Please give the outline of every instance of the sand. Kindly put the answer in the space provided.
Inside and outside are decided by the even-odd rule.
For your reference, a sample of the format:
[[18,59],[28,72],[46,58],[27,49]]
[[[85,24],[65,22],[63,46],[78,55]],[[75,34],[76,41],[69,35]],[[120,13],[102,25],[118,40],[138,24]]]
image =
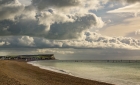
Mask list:
[[113,84],[109,84],[101,82],[89,80],[76,77],[75,77],[68,75],[58,73],[42,69],[39,68],[26,63],[27,62],[20,61],[4,60],[0,60],[0,85],[111,85]]

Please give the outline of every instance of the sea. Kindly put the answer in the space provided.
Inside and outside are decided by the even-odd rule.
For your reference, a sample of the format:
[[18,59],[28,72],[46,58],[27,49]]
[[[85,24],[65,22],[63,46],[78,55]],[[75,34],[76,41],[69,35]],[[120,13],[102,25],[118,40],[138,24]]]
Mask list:
[[133,60],[129,61],[131,60],[45,60],[41,61],[31,61],[27,63],[32,65],[40,67],[42,69],[50,70],[56,72],[70,75],[87,79],[100,81],[109,83],[117,85],[140,85],[140,61]]

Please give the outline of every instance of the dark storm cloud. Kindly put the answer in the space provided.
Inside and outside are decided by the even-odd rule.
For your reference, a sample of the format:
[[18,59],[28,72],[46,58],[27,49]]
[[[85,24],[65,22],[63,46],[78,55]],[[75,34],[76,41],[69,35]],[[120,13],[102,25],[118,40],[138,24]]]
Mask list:
[[14,7],[3,7],[1,11],[0,9],[0,20],[7,19],[14,19],[14,17],[18,15],[19,11],[20,13],[22,9],[23,11],[23,7],[20,6],[16,7],[12,6]]
[[17,1],[15,0],[0,0],[0,5],[3,5],[11,3],[15,3]]
[[44,8],[51,7],[56,7],[60,8],[64,7],[68,7],[80,5],[80,1],[78,0],[32,0],[32,4],[38,7],[39,10],[46,9]]
[[[55,9],[50,9],[50,8],[47,10],[39,12],[36,8],[37,5],[40,9],[40,5],[41,6],[49,6],[47,7],[57,6],[57,8],[66,7],[72,6],[73,7],[80,4],[79,0],[59,0],[61,1],[53,0],[34,0],[32,1],[32,5],[28,6],[24,6],[17,1],[19,0],[12,0],[8,1],[2,0],[0,3],[3,5],[0,5],[0,35],[3,36],[8,36],[12,35],[16,36],[27,35],[25,36],[44,37],[50,39],[67,39],[78,38],[81,34],[84,31],[91,28],[102,27],[104,24],[101,18],[98,17],[94,14],[85,13],[79,14],[69,14],[69,12],[65,14],[60,10],[55,11]],[[69,8],[65,8],[68,10],[69,10]],[[41,7],[41,9],[44,9],[44,7],[43,8]],[[36,6],[33,5],[37,4],[36,5]]]
[[1,29],[0,30],[1,30],[0,33],[1,36],[5,36],[6,34],[6,36],[11,35],[28,35],[37,36],[41,36],[40,32],[41,33],[43,33],[43,32],[45,28],[46,27],[42,25],[38,25],[36,21],[32,20],[26,20],[28,21],[24,20],[22,21],[21,19],[20,22],[16,22],[9,20],[2,20],[4,21],[0,21],[0,23]]
[[44,37],[48,39],[65,39],[78,38],[81,34],[81,32],[85,30],[95,26],[95,27],[99,25],[97,24],[101,24],[102,26],[102,23],[98,23],[99,20],[101,20],[97,18],[96,15],[91,14],[87,14],[82,17],[79,17],[77,16],[75,21],[73,22],[60,23],[56,23],[52,24],[49,31],[45,32],[46,26],[39,24],[38,24],[37,20],[27,19],[28,20],[22,19],[17,20],[19,19],[16,20],[18,21],[14,21],[6,20],[0,21],[1,31],[0,35],[2,36],[7,35],[25,35],[39,37]]
[[96,26],[94,27],[98,26],[98,24],[102,25],[102,21],[101,23],[98,23],[98,18],[96,18],[96,15],[90,14],[86,14],[82,17],[78,17],[77,15],[75,22],[73,22],[62,23],[56,24],[58,23],[52,24],[50,28],[51,28],[46,37],[48,37],[52,39],[57,39],[59,38],[64,39],[71,38],[69,39],[76,38],[77,38],[81,36],[81,32],[87,29],[91,29],[89,28]]
[[10,19],[15,20],[13,19],[21,13],[19,12],[22,12],[24,8],[17,0],[1,0],[0,3],[0,21],[6,19]]

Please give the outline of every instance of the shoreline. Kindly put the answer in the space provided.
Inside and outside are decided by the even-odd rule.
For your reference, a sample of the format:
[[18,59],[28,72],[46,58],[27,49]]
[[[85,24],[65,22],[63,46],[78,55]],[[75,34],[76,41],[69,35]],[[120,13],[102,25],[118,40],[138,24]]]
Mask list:
[[13,85],[112,85],[114,84],[110,84],[103,82],[97,81],[86,79],[81,78],[69,75],[51,71],[50,70],[42,69],[36,66],[31,65],[24,61],[20,61],[4,60],[0,60],[0,85],[10,85],[8,84]]

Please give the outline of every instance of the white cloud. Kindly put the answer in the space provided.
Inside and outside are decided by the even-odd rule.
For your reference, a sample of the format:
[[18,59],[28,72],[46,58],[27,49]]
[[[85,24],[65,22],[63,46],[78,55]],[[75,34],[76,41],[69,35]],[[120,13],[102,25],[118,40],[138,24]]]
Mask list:
[[18,42],[20,45],[27,46],[34,46],[34,41],[33,37],[25,36],[21,36],[23,37],[18,38]]
[[59,49],[37,49],[37,52],[42,53],[53,53],[57,54],[55,53],[62,54],[74,54],[74,52],[73,51],[69,51],[63,50],[63,51]]
[[120,8],[106,12],[109,13],[134,13],[134,17],[135,16],[139,15],[137,14],[140,13],[140,3],[137,3],[133,4]]
[[18,1],[25,5],[30,5],[31,4],[31,0],[20,0]]
[[0,41],[0,46],[2,46],[6,43],[2,41],[1,43]]
[[47,26],[46,31],[48,31],[50,30],[50,26],[55,23],[59,23],[57,24],[61,23],[72,22],[76,21],[72,18],[68,17],[69,16],[61,13],[56,12],[52,10],[52,14],[51,12],[45,12],[47,11],[43,12],[41,12],[41,13],[37,15],[39,16],[37,16],[39,24],[42,24],[46,26],[46,28]]
[[135,35],[140,35],[140,29],[135,31]]

